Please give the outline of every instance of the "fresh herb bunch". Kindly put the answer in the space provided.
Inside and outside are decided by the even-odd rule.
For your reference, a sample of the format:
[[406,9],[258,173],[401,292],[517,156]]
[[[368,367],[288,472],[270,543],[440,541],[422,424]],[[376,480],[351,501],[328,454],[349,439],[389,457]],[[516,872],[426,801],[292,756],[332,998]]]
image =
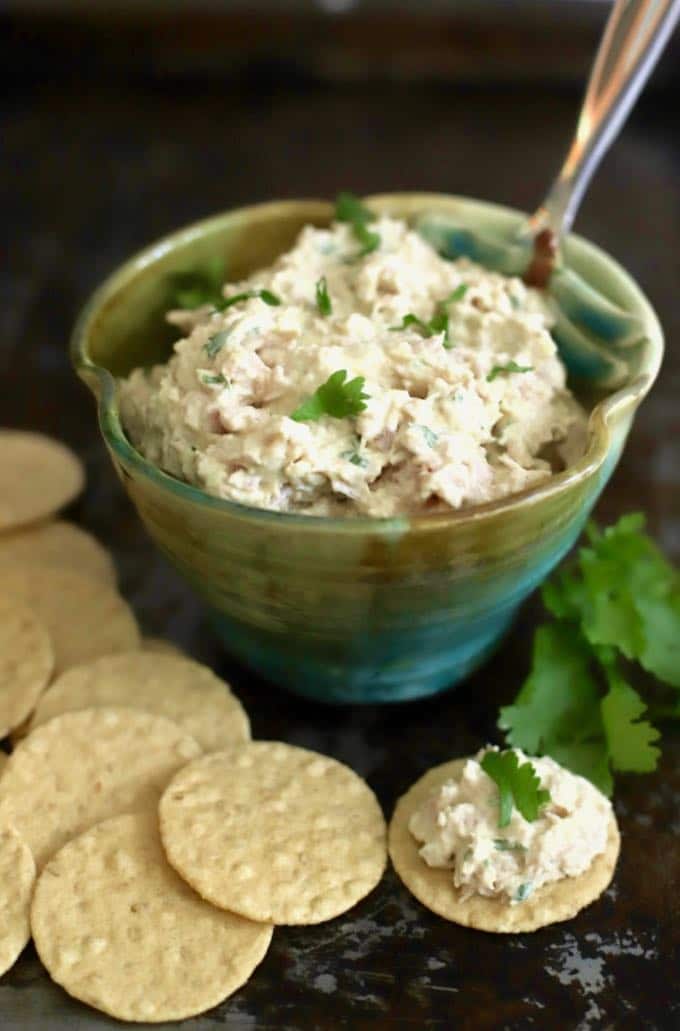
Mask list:
[[365,381],[364,376],[348,380],[346,370],[338,370],[329,377],[327,381],[318,387],[314,394],[305,401],[291,414],[290,418],[296,421],[315,421],[325,415],[337,418],[343,418],[357,415],[366,408],[365,402],[369,396],[363,393]]
[[[661,734],[644,715],[659,719],[680,717],[680,576],[644,531],[645,521],[641,514],[629,514],[604,531],[591,523],[586,530],[587,544],[542,587],[543,603],[555,619],[535,631],[532,670],[512,705],[500,709],[499,723],[508,743],[533,754],[546,754],[594,783],[609,796],[613,789],[613,772],[649,772],[656,768],[660,752],[655,743]],[[631,663],[637,663],[656,679],[647,678],[643,696],[627,682]]]

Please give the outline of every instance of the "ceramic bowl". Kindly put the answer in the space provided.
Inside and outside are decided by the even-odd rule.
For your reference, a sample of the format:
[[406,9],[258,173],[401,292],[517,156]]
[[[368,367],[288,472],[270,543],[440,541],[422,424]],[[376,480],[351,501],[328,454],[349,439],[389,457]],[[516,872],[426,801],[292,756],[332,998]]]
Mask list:
[[[503,500],[457,512],[397,518],[326,518],[267,512],[216,498],[169,476],[145,460],[128,442],[119,419],[117,376],[168,357],[173,334],[164,321],[172,275],[198,268],[217,255],[225,259],[229,279],[237,279],[268,263],[291,245],[304,223],[327,224],[332,206],[319,200],[268,203],[227,212],[179,231],[145,249],[112,274],[89,300],[78,321],[71,346],[75,368],[97,397],[101,432],[116,469],[152,539],[202,597],[223,643],[240,661],[268,679],[295,692],[328,702],[390,702],[429,695],[457,684],[488,657],[510,625],[518,607],[571,548],[619,458],[637,408],[657,375],[664,346],[656,315],[635,283],[611,257],[581,238],[571,237],[565,246],[566,261],[609,298],[641,319],[646,337],[625,355],[629,372],[624,386],[592,403],[587,452],[577,464],[540,485]],[[484,228],[506,233],[523,217],[519,212],[475,200],[431,194],[396,194],[367,198],[372,209],[414,219],[426,209],[461,214]]]

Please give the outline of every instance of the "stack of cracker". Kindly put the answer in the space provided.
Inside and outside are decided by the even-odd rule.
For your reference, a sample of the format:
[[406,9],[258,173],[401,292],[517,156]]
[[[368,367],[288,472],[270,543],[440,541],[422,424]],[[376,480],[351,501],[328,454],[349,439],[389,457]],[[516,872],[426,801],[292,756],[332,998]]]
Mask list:
[[0,753],[0,975],[13,964],[31,935],[47,971],[69,994],[118,1019],[154,1023],[194,1016],[219,1003],[245,983],[267,952],[275,924],[314,924],[345,912],[376,886],[386,865],[386,830],[382,811],[372,791],[353,771],[328,757],[276,742],[251,741],[248,716],[228,685],[206,667],[188,658],[167,642],[141,638],[133,612],[117,592],[114,565],[103,547],[84,530],[54,518],[82,489],[85,477],[79,460],[64,446],[37,434],[0,430],[0,737],[12,739],[12,754]]

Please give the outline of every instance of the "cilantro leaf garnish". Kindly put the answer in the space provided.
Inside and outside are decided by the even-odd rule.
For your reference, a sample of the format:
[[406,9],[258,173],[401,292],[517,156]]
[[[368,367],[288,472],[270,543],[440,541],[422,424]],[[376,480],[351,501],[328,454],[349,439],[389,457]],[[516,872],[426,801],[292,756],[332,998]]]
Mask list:
[[214,305],[222,299],[221,288],[225,278],[225,264],[221,258],[215,257],[206,263],[203,269],[176,274],[171,277],[172,293],[172,304],[179,308],[191,310],[207,304]]
[[429,327],[432,335],[444,334],[443,341],[443,346],[448,349],[451,346],[448,339],[449,329],[449,313],[443,308],[439,308],[432,317],[429,323]]
[[328,292],[327,281],[325,275],[317,281],[315,290],[316,292],[316,305],[321,315],[328,316],[332,313],[332,303]]
[[337,418],[343,418],[357,415],[366,408],[365,402],[369,396],[363,393],[365,377],[358,377],[347,381],[347,370],[338,370],[329,377],[327,381],[317,388],[314,394],[300,405],[289,417],[296,421],[315,421],[325,415]]
[[269,306],[279,306],[281,302],[280,298],[268,289],[251,289],[231,296],[228,298],[221,297],[219,301],[213,305],[217,311],[223,311],[232,306],[245,300],[257,297]]
[[421,331],[424,336],[429,338],[432,335],[429,324],[412,313],[404,315],[400,324],[390,327],[390,331],[400,331],[408,328],[411,326],[415,326]]
[[509,824],[512,814],[513,804],[526,820],[532,822],[538,818],[541,808],[550,801],[550,792],[540,787],[540,780],[532,764],[528,761],[520,763],[516,752],[512,749],[501,752],[490,750],[482,757],[481,767],[499,788],[499,818],[498,825],[501,829]]
[[522,366],[513,361],[507,363],[493,366],[486,378],[487,382],[492,382],[500,375],[514,373],[524,373],[533,371],[533,366]]
[[[644,531],[644,518],[634,513],[602,531],[592,524],[587,531],[587,541],[567,567],[558,571],[543,587],[543,601],[555,621],[536,630],[531,673],[512,705],[500,709],[499,724],[509,744],[549,756],[595,783],[606,794],[612,793],[613,771],[648,772],[657,766],[659,732],[644,715],[650,710],[662,716],[680,718],[680,576]],[[637,662],[657,679],[658,683],[643,683],[645,697],[628,682],[623,662]]]
[[361,249],[355,257],[360,258],[365,256],[379,248],[381,244],[381,238],[379,234],[368,229],[364,223],[354,223],[352,228],[355,237],[361,245]]
[[431,331],[435,334],[443,332],[443,346],[447,349],[451,349],[454,345],[449,336],[449,317],[448,306],[463,299],[468,289],[468,284],[461,284],[439,303],[435,312],[431,319],[429,325]]
[[468,288],[467,284],[460,284],[455,290],[437,304],[435,311],[428,322],[411,313],[407,313],[400,324],[390,327],[391,331],[400,331],[415,326],[426,339],[443,332],[443,346],[448,349],[454,346],[449,337],[449,315],[447,306],[462,299]]
[[368,223],[375,219],[375,215],[351,192],[343,191],[336,197],[335,212],[335,217],[337,221],[345,222],[351,225],[353,235],[361,245],[361,250],[354,256],[358,258],[363,257],[377,249],[381,243],[380,235],[368,229]]
[[349,191],[341,191],[336,197],[334,217],[336,221],[347,222],[355,224],[363,224],[374,220],[376,216],[360,200],[355,194]]
[[445,298],[439,303],[442,305],[447,305],[458,302],[464,298],[469,288],[467,283],[461,283]]

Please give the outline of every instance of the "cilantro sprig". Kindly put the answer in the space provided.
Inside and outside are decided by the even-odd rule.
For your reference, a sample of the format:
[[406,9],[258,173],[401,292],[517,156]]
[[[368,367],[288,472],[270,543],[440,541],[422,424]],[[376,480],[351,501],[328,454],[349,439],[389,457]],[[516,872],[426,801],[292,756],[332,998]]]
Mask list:
[[454,346],[449,337],[449,318],[448,305],[460,301],[465,295],[468,288],[467,284],[460,284],[457,288],[437,304],[435,311],[431,318],[426,321],[411,313],[404,315],[400,324],[390,327],[392,331],[401,331],[413,326],[417,328],[426,339],[443,332],[443,345],[447,350]]
[[357,415],[364,410],[369,396],[363,393],[365,381],[364,377],[357,377],[347,381],[347,370],[338,370],[329,376],[326,382],[319,386],[316,391],[291,414],[290,418],[296,421],[315,421],[326,415],[339,419]]
[[503,751],[490,750],[485,753],[480,764],[489,777],[496,783],[499,793],[499,815],[498,824],[499,828],[506,827],[511,821],[513,805],[527,821],[534,822],[538,817],[541,810],[550,800],[550,792],[540,787],[540,780],[530,761],[520,763],[516,752],[510,749]]
[[494,365],[486,378],[487,382],[493,382],[499,375],[518,373],[525,373],[533,371],[533,366],[522,366],[512,360],[504,364]]
[[[584,775],[608,795],[612,793],[614,772],[646,772],[655,770],[660,753],[658,746],[659,730],[644,716],[679,718],[680,710],[680,576],[645,532],[643,515],[631,513],[603,531],[591,524],[587,530],[587,544],[580,548],[574,560],[545,583],[542,594],[545,607],[555,619],[536,630],[531,673],[512,704],[501,709],[498,726],[506,732],[506,742],[529,752],[548,754],[575,772]],[[633,662],[653,676],[640,678],[642,694],[628,682]]]
[[367,225],[377,217],[352,193],[348,191],[343,191],[336,197],[335,212],[336,221],[350,223],[353,235],[362,247],[355,257],[360,258],[365,256],[379,248],[381,244],[381,238],[379,234],[369,229]]

